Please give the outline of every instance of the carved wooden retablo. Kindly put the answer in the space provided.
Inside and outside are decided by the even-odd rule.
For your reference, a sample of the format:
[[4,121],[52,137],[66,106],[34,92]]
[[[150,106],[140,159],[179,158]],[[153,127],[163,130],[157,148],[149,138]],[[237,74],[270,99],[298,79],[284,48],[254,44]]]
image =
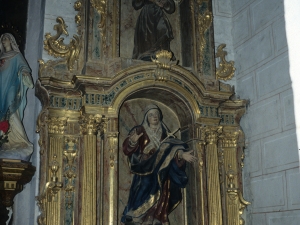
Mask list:
[[[49,54],[61,58],[53,61],[40,61],[39,79],[36,88],[36,93],[43,106],[38,121],[39,142],[41,149],[40,195],[37,199],[41,212],[38,220],[38,224],[57,225],[86,224],[93,225],[150,223],[165,224],[239,225],[244,223],[241,215],[248,202],[243,199],[242,179],[244,136],[239,124],[247,103],[245,100],[235,100],[232,86],[220,82],[232,77],[234,70],[233,63],[229,65],[221,46],[217,56],[221,58],[220,68],[216,69],[215,61],[212,16],[212,4],[210,0],[172,1],[136,1],[133,9],[131,1],[103,0],[94,0],[88,1],[78,0],[73,7],[78,13],[75,20],[78,30],[67,45],[62,38],[68,31],[62,15],[58,15],[54,31],[50,31],[45,36],[44,48]],[[145,33],[144,41],[158,39],[154,42],[145,44],[135,41],[138,35],[135,31],[137,24],[143,29],[150,29],[144,21],[153,22],[152,32]],[[147,58],[132,56],[138,46],[140,55],[146,52]],[[135,179],[150,184],[144,191]],[[150,105],[157,105],[150,115],[146,109]],[[143,196],[131,203],[134,194]],[[186,182],[179,183],[175,179],[184,177]],[[195,158],[187,158],[186,151]],[[163,212],[165,218],[158,216],[159,212]],[[163,12],[162,8],[169,10],[170,14]],[[159,17],[153,19],[153,13],[157,13]],[[175,174],[184,171],[186,176]]]

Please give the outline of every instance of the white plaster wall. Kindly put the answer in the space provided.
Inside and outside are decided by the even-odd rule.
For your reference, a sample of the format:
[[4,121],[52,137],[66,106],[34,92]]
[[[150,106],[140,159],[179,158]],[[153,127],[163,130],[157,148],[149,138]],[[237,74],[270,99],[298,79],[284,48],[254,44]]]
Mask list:
[[[293,225],[300,224],[300,192],[299,153],[297,143],[294,107],[294,97],[291,84],[289,50],[287,42],[283,0],[228,0],[224,1],[214,0],[215,30],[215,38],[217,43],[231,43],[229,56],[235,61],[236,71],[236,94],[242,99],[249,99],[250,103],[245,116],[241,119],[241,124],[246,136],[244,179],[244,198],[252,203],[246,210],[246,225],[281,225],[286,224]],[[229,24],[230,33],[224,29],[223,24]],[[226,14],[220,5],[227,9]]]
[[[231,0],[213,0],[213,21],[215,29],[214,32],[215,46],[215,50],[217,53],[217,49],[220,44],[226,44],[226,46],[223,50],[227,52],[226,60],[229,61],[234,60],[233,42],[232,35],[232,13]],[[222,82],[235,86],[236,86],[236,77],[234,77],[230,80],[225,82],[223,80]],[[217,58],[216,63],[217,69],[219,66],[219,58],[218,60]]]
[[[31,158],[32,165],[36,167],[36,172],[30,183],[26,184],[23,191],[14,198],[13,214],[14,212],[13,225],[32,225],[37,224],[37,217],[39,214],[39,210],[36,203],[35,198],[38,194],[39,174],[39,147],[38,142],[39,136],[35,133],[37,117],[40,111],[41,107],[39,100],[35,96],[35,89],[29,89],[27,93],[27,106],[25,110],[23,122],[28,138],[34,145],[34,151]],[[25,51],[25,57],[32,71],[32,76],[35,83],[38,78],[38,70],[39,66],[37,60],[41,58],[42,54],[43,34],[44,4],[44,0],[37,1],[35,0],[29,0],[28,11],[27,29]]]

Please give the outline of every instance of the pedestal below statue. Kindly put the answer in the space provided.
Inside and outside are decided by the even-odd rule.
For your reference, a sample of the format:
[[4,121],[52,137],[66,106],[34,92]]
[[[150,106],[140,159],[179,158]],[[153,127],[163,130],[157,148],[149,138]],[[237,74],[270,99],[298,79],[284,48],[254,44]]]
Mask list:
[[7,159],[0,159],[0,192],[2,203],[4,206],[9,207],[13,205],[13,200],[16,194],[20,193],[23,189],[23,185],[31,181],[36,169],[34,166],[32,166],[30,162],[26,162],[21,160]]

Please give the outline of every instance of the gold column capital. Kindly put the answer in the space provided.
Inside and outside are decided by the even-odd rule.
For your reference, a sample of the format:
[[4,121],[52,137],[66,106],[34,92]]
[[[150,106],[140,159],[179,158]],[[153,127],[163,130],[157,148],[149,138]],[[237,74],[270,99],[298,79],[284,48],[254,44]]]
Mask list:
[[204,130],[205,134],[205,140],[207,144],[217,144],[218,139],[220,135],[221,135],[223,131],[222,132],[223,127],[222,126],[219,126],[215,127],[208,127]]
[[50,134],[64,134],[65,132],[66,124],[67,126],[68,117],[48,117],[47,121],[46,122],[48,126],[48,130]]
[[88,114],[82,114],[79,118],[80,129],[82,134],[85,135],[92,135],[92,134],[96,135],[99,129],[100,130],[102,131],[105,130],[106,125],[105,125],[107,122],[107,118],[98,114],[94,115]]
[[234,131],[230,132],[226,131],[225,132],[224,131],[220,137],[222,141],[222,145],[223,149],[225,147],[236,147],[238,143],[238,140],[240,132],[238,131]]

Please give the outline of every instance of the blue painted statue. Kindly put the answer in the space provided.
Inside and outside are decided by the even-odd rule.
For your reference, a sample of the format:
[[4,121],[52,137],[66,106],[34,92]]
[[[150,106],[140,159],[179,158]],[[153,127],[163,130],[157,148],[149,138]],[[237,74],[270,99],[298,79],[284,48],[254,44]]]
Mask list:
[[28,141],[22,122],[24,111],[26,104],[26,93],[29,88],[33,88],[33,83],[31,75],[30,76],[31,70],[26,61],[20,52],[20,51],[14,37],[10,33],[5,33],[0,38],[0,121],[8,120],[10,126],[8,136],[8,142],[2,145],[0,151],[0,158],[13,158],[25,160],[29,160],[31,153],[32,155],[33,148],[32,144]]
[[131,186],[127,205],[124,210],[121,220],[121,224],[130,225],[138,224],[147,225],[156,225],[169,224],[168,216],[171,211],[178,205],[182,198],[181,189],[185,187],[188,181],[188,178],[185,172],[185,162],[194,162],[198,159],[193,155],[193,150],[187,151],[188,147],[187,144],[178,139],[173,136],[168,135],[168,129],[162,120],[163,116],[161,111],[157,105],[149,105],[145,110],[145,115],[142,124],[133,128],[123,143],[123,152],[129,159],[131,173],[135,174],[134,175]]

